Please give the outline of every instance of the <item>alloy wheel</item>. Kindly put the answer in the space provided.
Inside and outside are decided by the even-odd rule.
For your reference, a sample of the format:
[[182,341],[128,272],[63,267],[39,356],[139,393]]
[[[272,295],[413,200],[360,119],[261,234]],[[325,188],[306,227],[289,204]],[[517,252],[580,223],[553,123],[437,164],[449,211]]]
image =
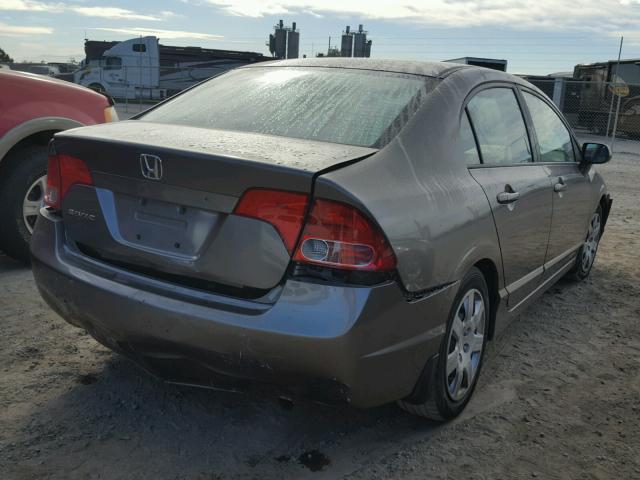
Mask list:
[[31,233],[32,235],[39,211],[44,205],[44,199],[47,176],[43,175],[34,181],[27,191],[23,201],[23,208],[22,208],[24,224],[30,235]]

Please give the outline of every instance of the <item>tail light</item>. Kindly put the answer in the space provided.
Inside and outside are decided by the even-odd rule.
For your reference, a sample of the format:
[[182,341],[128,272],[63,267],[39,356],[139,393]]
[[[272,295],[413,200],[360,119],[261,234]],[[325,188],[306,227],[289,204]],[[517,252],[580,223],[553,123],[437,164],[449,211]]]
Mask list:
[[309,201],[309,197],[305,194],[267,189],[252,189],[245,192],[234,210],[234,214],[262,220],[274,226],[282,238],[287,249],[296,262],[348,270],[387,272],[395,269],[396,265],[395,255],[379,228],[353,206],[325,199],[315,199],[303,230],[303,224]]
[[115,102],[113,98],[109,95],[104,92],[99,92],[105,97],[108,102],[108,106],[104,108],[104,123],[116,122],[119,120],[117,112],[115,106]]
[[116,122],[119,120],[117,112],[114,106],[109,106],[104,109],[104,117],[105,123]]
[[58,209],[60,206],[70,187],[76,184],[93,185],[93,180],[90,172],[85,162],[77,158],[66,155],[53,155],[49,155],[47,175],[47,182],[44,201],[47,206]]
[[257,219],[270,223],[279,233],[289,253],[292,254],[301,229],[308,202],[308,196],[304,194],[291,192],[262,189],[252,189],[245,192],[234,210],[234,214]]
[[379,228],[375,225],[357,209],[347,204],[324,199],[316,199],[313,205],[300,239],[299,245],[294,256],[295,261],[303,263],[320,265],[343,269],[385,272],[395,269],[396,263],[395,255]]

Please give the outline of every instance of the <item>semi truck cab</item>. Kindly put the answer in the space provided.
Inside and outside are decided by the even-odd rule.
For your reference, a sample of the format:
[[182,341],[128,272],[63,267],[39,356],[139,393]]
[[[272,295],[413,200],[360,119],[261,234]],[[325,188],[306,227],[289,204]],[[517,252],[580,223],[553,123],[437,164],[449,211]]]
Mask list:
[[166,89],[160,88],[160,60],[158,38],[153,36],[148,36],[124,41],[118,43],[104,52],[102,59],[88,61],[84,68],[79,70],[75,73],[74,82],[108,94],[114,97],[133,99],[139,98],[156,99],[162,99],[166,97]]

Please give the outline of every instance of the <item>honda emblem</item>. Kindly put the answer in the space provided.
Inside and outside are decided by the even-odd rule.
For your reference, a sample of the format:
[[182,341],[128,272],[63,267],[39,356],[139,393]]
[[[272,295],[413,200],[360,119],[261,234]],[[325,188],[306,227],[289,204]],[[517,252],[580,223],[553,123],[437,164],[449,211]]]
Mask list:
[[140,162],[141,172],[144,178],[152,180],[159,180],[163,177],[162,159],[156,155],[144,154],[140,154]]

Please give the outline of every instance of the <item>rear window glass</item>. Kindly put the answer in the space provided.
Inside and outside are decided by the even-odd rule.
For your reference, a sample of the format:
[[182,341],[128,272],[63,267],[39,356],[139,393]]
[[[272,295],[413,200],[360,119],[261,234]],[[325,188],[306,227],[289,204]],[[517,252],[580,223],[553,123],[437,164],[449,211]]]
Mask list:
[[229,72],[181,95],[141,117],[145,121],[266,134],[368,147],[381,147],[390,141],[406,123],[439,80],[433,78],[374,71],[324,68],[276,67],[253,67]]

